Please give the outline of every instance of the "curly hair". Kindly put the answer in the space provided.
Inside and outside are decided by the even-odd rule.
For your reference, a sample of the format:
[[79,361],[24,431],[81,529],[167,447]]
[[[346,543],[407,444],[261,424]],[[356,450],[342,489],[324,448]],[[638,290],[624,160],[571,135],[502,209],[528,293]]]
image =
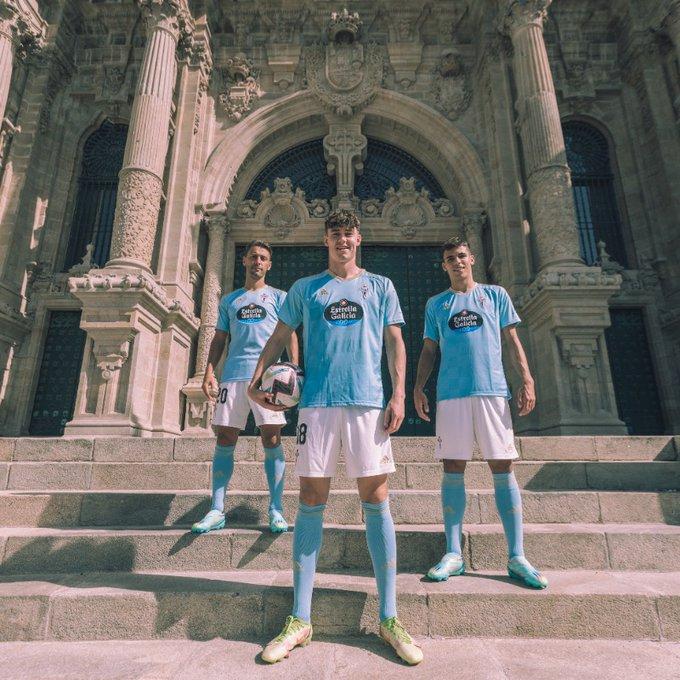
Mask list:
[[470,246],[464,236],[459,234],[450,238],[442,244],[441,249],[442,255],[443,257],[448,250],[456,249],[460,247],[466,247],[469,252],[472,253]]
[[356,214],[352,211],[344,209],[336,209],[329,214],[325,222],[325,230],[350,227],[360,230],[360,222]]

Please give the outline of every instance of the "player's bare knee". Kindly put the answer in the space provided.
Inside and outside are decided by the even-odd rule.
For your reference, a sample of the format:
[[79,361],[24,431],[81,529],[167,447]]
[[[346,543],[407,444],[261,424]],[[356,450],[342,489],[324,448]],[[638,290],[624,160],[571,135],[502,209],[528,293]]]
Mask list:
[[307,478],[301,477],[300,482],[299,501],[309,506],[324,504],[327,502],[330,488],[330,480],[326,478]]
[[280,428],[261,427],[261,440],[264,448],[273,448],[278,447],[281,443],[281,439]]
[[445,473],[456,473],[461,474],[465,472],[466,466],[467,461],[461,460],[443,459],[443,468]]
[[217,444],[220,446],[236,446],[239,436],[239,431],[234,428],[220,427],[214,427],[217,438]]
[[507,473],[511,472],[512,468],[513,460],[489,460],[488,463],[492,473],[496,474]]
[[380,503],[387,499],[388,495],[387,475],[380,475],[376,476],[357,479],[358,492],[362,501],[370,503]]

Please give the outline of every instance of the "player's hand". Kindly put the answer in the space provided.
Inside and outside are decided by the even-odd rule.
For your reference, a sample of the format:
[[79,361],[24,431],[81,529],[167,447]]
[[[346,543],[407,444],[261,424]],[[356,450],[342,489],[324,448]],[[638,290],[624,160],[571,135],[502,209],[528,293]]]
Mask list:
[[254,386],[250,385],[248,389],[248,397],[262,407],[274,411],[285,411],[286,407],[273,403],[271,393],[265,392]]
[[518,415],[523,416],[528,415],[534,408],[536,404],[535,388],[533,382],[525,382],[518,392],[517,399]]
[[400,428],[405,416],[405,399],[393,396],[385,410],[383,425],[388,435],[394,433]]
[[202,390],[204,394],[211,403],[215,403],[218,393],[219,395],[219,386],[215,377],[213,373],[204,376],[204,379],[202,385]]
[[429,404],[427,396],[421,388],[415,388],[413,396],[415,408],[417,413],[420,418],[427,422],[430,422],[429,411]]

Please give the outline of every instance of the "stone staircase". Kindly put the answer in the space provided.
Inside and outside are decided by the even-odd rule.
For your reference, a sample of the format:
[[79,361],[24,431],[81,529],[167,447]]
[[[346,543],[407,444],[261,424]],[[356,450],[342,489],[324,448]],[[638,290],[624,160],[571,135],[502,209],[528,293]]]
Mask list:
[[[0,640],[95,640],[210,639],[263,640],[276,632],[291,607],[291,533],[274,537],[261,527],[266,520],[267,495],[259,441],[244,437],[236,450],[237,462],[228,498],[228,529],[202,536],[188,534],[189,525],[207,511],[212,439],[97,438],[93,439],[0,439]],[[399,612],[409,630],[421,636],[521,638],[564,638],[680,640],[680,437],[518,438],[522,458],[515,471],[523,491],[526,555],[550,577],[550,589],[537,593],[505,578],[506,544],[496,513],[490,472],[485,462],[471,462],[466,478],[468,494],[464,548],[469,574],[439,585],[424,581],[422,575],[444,552],[439,495],[440,465],[432,462],[432,441],[425,438],[394,438],[397,471],[391,478],[391,507],[397,527]],[[313,611],[316,634],[349,635],[376,628],[377,600],[354,481],[338,477],[329,501]],[[292,522],[297,504],[296,481],[290,463],[285,500],[287,518]],[[288,459],[293,459],[293,441],[284,442]]]

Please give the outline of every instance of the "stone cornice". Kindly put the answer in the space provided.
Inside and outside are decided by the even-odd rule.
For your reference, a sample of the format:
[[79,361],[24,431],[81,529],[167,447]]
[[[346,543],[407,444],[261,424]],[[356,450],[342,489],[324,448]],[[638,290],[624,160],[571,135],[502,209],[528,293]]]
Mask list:
[[181,42],[190,38],[196,28],[186,0],[136,0],[141,10],[148,31],[157,28],[168,31],[176,39]]
[[169,299],[164,289],[149,275],[145,273],[121,273],[111,270],[94,270],[83,276],[69,278],[69,291],[77,297],[90,294],[103,294],[147,293],[164,312],[179,317],[189,326],[195,330],[199,325],[199,319],[177,299]]
[[543,292],[566,293],[574,293],[581,297],[597,290],[613,295],[621,288],[622,278],[619,273],[607,272],[598,267],[573,267],[575,268],[549,269],[541,271],[520,297],[518,301],[518,307],[524,307]]

